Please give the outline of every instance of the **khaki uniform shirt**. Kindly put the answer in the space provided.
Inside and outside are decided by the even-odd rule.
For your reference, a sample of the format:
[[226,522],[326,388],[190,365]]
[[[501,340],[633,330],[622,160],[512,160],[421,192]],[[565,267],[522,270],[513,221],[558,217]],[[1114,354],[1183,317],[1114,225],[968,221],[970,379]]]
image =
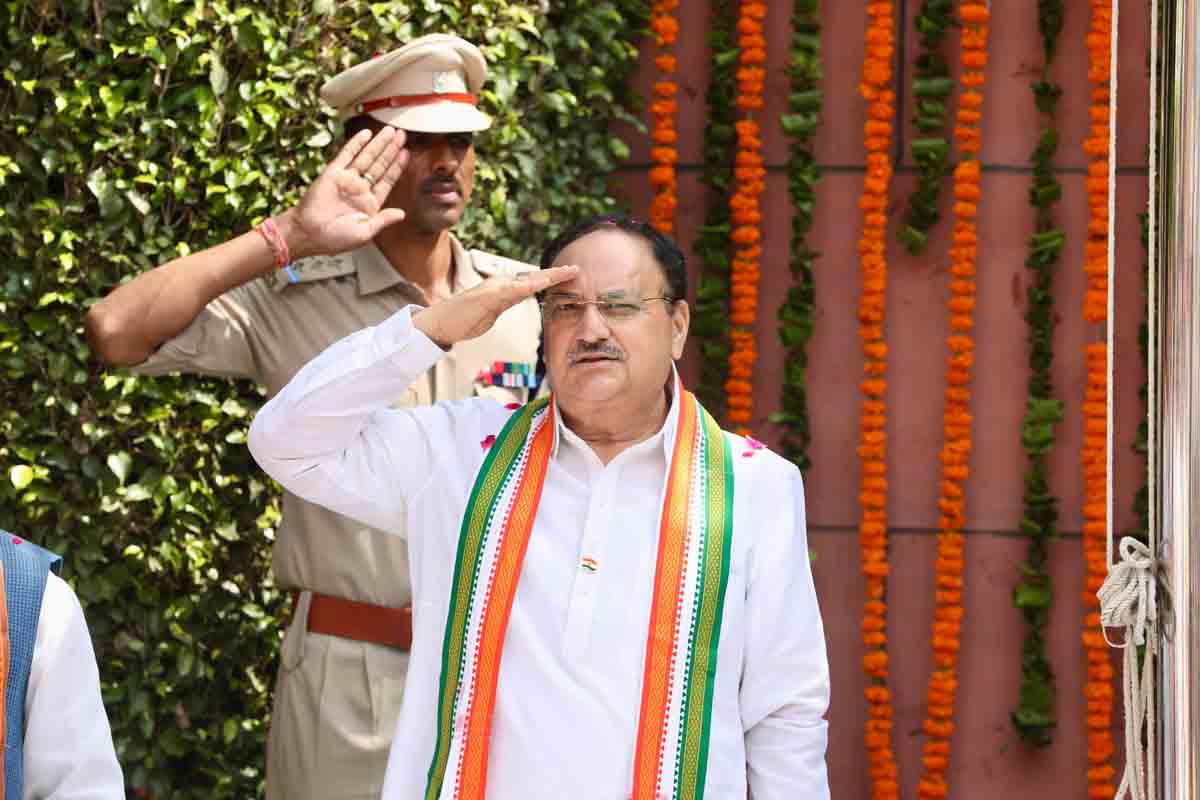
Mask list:
[[[237,287],[211,302],[188,328],[166,343],[135,371],[149,375],[182,372],[254,379],[273,396],[304,365],[332,343],[361,328],[377,324],[407,304],[426,305],[424,293],[397,273],[374,243],[340,256],[304,259],[282,272]],[[280,587],[307,590],[378,605],[398,607],[409,601],[411,595],[407,550],[404,538],[377,531],[289,494],[284,494],[282,520],[273,551],[273,568]],[[538,308],[531,299],[507,311],[485,336],[459,344],[397,402],[396,406],[412,406],[472,396],[491,396],[503,402],[526,400],[526,390],[485,385],[479,374],[491,372],[495,362],[535,363],[540,327]],[[535,267],[476,250],[467,250],[451,236],[455,269],[453,291],[460,292],[495,274],[515,274]]]
[[[267,800],[376,800],[380,793],[407,672],[409,652],[305,631],[311,591],[387,607],[400,607],[411,599],[407,542],[285,493],[282,518],[273,551],[273,569],[280,587],[304,590],[283,642],[267,748]],[[239,286],[211,302],[186,330],[166,343],[135,371],[152,375],[177,371],[254,379],[273,396],[310,360],[345,335],[381,322],[407,304],[427,304],[422,291],[399,275],[373,243],[341,256],[304,259],[285,271]],[[526,400],[527,389],[491,386],[486,379],[496,362],[535,365],[541,318],[531,299],[507,311],[484,337],[454,345],[452,352],[395,401],[401,407],[480,395],[506,402]],[[466,290],[492,275],[533,270],[532,266],[466,248],[451,237],[455,292]]]

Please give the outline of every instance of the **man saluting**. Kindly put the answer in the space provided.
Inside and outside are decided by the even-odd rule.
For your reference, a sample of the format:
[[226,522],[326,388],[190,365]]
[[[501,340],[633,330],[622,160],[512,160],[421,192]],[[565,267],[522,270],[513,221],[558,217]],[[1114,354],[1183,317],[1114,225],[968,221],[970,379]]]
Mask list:
[[[298,204],[235,239],[144,272],[91,308],[86,325],[94,349],[104,360],[151,376],[175,371],[252,378],[273,394],[313,357],[345,335],[381,321],[408,304],[428,305],[479,283],[486,277],[534,268],[464,246],[452,234],[470,199],[476,162],[473,135],[491,123],[475,106],[487,72],[481,51],[455,35],[431,34],[337,74],[324,84],[321,96],[343,116],[347,143]],[[379,796],[409,659],[408,556],[405,542],[287,494],[271,566],[280,587],[293,592],[294,613],[282,646],[268,745],[267,800],[373,800]],[[483,394],[505,403],[525,399],[537,352],[540,316],[532,301],[507,313],[486,336],[465,343],[393,395],[387,402],[407,406]]]
[[[292,492],[385,531],[408,536],[414,592],[414,645],[408,685],[385,780],[384,800],[514,798],[555,800],[692,798],[827,799],[825,756],[829,681],[822,626],[807,557],[803,493],[799,470],[756,442],[722,431],[680,382],[673,365],[684,349],[689,320],[683,256],[673,243],[642,222],[603,216],[569,230],[547,248],[540,273],[497,277],[425,309],[409,308],[332,346],[300,372],[258,415],[250,431],[250,449],[261,465]],[[458,343],[485,334],[507,308],[539,295],[550,396],[514,410],[481,398],[410,409],[388,409],[389,401]]]

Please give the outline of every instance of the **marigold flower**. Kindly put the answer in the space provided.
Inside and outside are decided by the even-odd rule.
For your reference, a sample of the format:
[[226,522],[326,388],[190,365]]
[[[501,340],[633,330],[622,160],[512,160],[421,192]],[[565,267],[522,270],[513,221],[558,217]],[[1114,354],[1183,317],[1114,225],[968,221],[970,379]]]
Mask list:
[[[749,65],[758,65],[765,64],[767,61],[765,48],[749,46],[743,43],[743,48],[739,55],[739,63]],[[752,38],[762,38],[760,37],[746,37],[747,39]]]
[[985,2],[964,2],[959,9],[959,15],[962,22],[968,25],[982,25],[988,22],[990,15],[988,7]]
[[961,58],[961,63],[966,67],[973,69],[981,69],[985,67],[987,63],[987,52],[967,50],[962,53]]
[[657,42],[659,46],[666,46],[674,43],[679,31],[679,25],[677,21],[667,16],[660,16],[651,20],[650,24],[651,30],[655,33]]
[[959,99],[959,104],[960,108],[977,110],[982,107],[983,100],[983,96],[980,92],[974,91],[968,91],[960,94]]
[[864,668],[868,674],[875,674],[881,671],[885,671],[888,663],[888,657],[886,652],[880,651],[873,651],[863,655],[863,662]]

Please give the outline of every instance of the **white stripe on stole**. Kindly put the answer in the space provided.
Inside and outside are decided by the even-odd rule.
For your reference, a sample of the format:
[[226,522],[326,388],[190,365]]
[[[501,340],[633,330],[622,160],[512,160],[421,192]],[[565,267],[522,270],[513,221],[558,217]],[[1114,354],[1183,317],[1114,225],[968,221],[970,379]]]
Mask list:
[[[475,599],[468,614],[463,652],[463,671],[455,704],[453,731],[445,776],[440,796],[444,800],[458,798],[460,793],[460,779],[466,743],[467,725],[475,699],[474,692],[483,625],[490,601],[499,552],[506,524],[512,512],[515,497],[530,456],[531,447],[522,443],[517,461],[499,495],[496,514],[487,525],[487,531],[475,583],[476,587]],[[547,412],[541,412],[534,418],[525,443],[529,443],[551,415]]]
[[700,552],[707,523],[707,471],[703,468],[705,455],[703,419],[698,419],[695,431],[693,467],[688,479],[687,493],[687,534],[683,572],[683,587],[677,607],[678,621],[678,634],[673,652],[671,669],[673,674],[666,713],[663,747],[662,771],[659,776],[658,792],[663,799],[675,797],[676,775],[682,755],[680,745],[683,731],[686,693],[694,633],[694,622],[699,610]]

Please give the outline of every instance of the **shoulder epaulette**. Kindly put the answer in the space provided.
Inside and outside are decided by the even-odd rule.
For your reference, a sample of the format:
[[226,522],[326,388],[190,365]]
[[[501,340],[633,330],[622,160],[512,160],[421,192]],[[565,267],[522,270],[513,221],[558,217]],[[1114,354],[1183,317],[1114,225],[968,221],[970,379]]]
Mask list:
[[469,251],[475,268],[484,277],[501,274],[517,274],[525,272],[535,271],[539,268],[534,265],[475,249]]
[[284,268],[276,271],[270,278],[272,287],[278,292],[291,285],[329,279],[356,273],[358,267],[348,253],[332,256],[314,256],[296,261]]

